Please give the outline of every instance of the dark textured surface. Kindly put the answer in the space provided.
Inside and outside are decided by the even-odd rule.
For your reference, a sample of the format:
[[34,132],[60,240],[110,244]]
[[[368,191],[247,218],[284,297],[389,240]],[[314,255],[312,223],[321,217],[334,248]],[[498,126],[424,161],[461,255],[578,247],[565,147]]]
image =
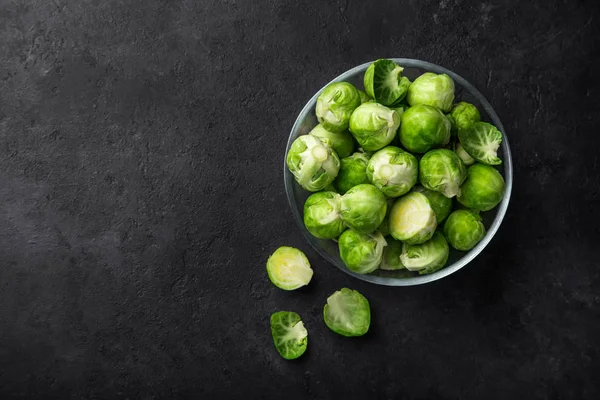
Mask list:
[[[598,382],[600,339],[600,265],[598,128],[600,103],[600,8],[595,1],[390,1],[378,7],[364,2],[302,2],[222,0],[132,1],[0,0],[0,398],[109,398],[308,398],[503,399],[507,398],[600,399]],[[281,160],[289,130],[301,106],[324,83],[355,64],[386,56],[424,59],[452,69],[472,82],[492,103],[507,129],[514,155],[515,183],[509,212],[495,240],[469,267],[441,281],[412,289],[379,287],[352,279],[317,257],[294,226],[284,193]],[[359,290],[370,300],[374,312],[371,332],[362,339],[336,337],[322,322],[321,310],[327,296],[344,285]],[[309,288],[286,294],[269,284],[263,267],[268,254],[283,243],[305,249],[317,274]],[[269,314],[280,309],[296,310],[310,331],[309,352],[293,363],[281,359],[272,346],[268,325]]]

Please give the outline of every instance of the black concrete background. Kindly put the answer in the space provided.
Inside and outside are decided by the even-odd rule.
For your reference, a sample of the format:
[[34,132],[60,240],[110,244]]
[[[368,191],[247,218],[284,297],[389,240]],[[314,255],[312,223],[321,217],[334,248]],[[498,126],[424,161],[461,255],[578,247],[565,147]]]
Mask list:
[[[370,2],[250,0],[176,1],[0,0],[0,398],[113,399],[220,398],[599,399],[600,290],[600,187],[598,153],[600,94],[600,11],[596,1],[440,0]],[[439,282],[412,288],[379,287],[352,279],[322,260],[310,249],[292,220],[283,190],[282,156],[290,127],[305,101],[326,82],[354,65],[381,57],[411,57],[441,64],[471,81],[489,99],[504,122],[514,153],[515,181],[510,210],[494,241],[469,267]],[[344,285],[361,291],[371,302],[374,320],[368,336],[351,340],[334,335],[322,324],[321,309],[327,296]],[[282,292],[268,282],[263,266],[270,252],[284,243],[305,250],[316,272],[310,287],[293,293]],[[281,359],[272,346],[268,323],[269,314],[280,309],[295,310],[302,316],[310,333],[309,351],[295,363]]]

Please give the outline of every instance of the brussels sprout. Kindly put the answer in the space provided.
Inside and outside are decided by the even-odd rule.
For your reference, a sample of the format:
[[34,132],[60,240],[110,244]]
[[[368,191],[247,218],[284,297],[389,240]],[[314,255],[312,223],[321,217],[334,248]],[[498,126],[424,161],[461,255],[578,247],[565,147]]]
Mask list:
[[421,186],[416,186],[412,189],[423,194],[427,197],[434,212],[436,217],[436,222],[438,226],[442,223],[451,212],[452,210],[452,200],[441,193],[431,190],[425,188]]
[[352,135],[348,131],[334,132],[329,131],[319,124],[309,132],[309,134],[317,137],[326,144],[333,149],[340,159],[349,156],[354,150],[354,141]]
[[460,186],[464,181],[466,177],[466,167],[457,155],[453,151],[446,149],[436,149],[425,154],[421,159],[419,163],[419,178],[421,183],[425,188],[439,192],[449,198],[453,197],[458,193]]
[[417,192],[411,192],[396,200],[391,211],[389,219],[389,227],[391,236],[396,239],[411,244],[417,244],[422,243],[430,239],[437,226],[435,214],[428,199],[424,194]]
[[343,194],[353,187],[365,183],[369,183],[366,173],[366,170],[369,159],[367,154],[361,152],[357,152],[350,156],[340,160],[340,167],[338,175],[334,181],[334,185],[337,189],[339,193]]
[[331,239],[336,238],[346,229],[340,215],[340,207],[341,195],[334,192],[319,192],[310,195],[304,205],[304,223],[308,231],[314,236],[321,239]]
[[387,246],[384,248],[383,253],[382,261],[380,267],[383,270],[396,270],[405,269],[405,267],[400,260],[400,256],[402,252],[403,247],[403,243],[392,238],[386,238],[387,242]]
[[466,129],[470,129],[474,123],[479,122],[481,118],[478,109],[472,104],[465,102],[459,102],[458,104],[454,105],[450,113],[448,116],[452,124],[451,133],[455,137],[458,133],[458,131]]
[[500,203],[504,195],[505,185],[504,179],[496,169],[487,165],[477,163],[467,169],[467,177],[461,187],[457,196],[458,202],[468,208],[478,211],[486,211],[490,210]]
[[338,240],[340,256],[342,260],[348,269],[356,273],[365,274],[372,272],[380,265],[382,259],[383,249],[386,244],[386,240],[380,232],[376,231],[369,234],[361,233],[352,229],[348,229],[342,233]]
[[401,102],[406,96],[411,81],[406,77],[401,76],[404,69],[392,61],[385,59],[379,59],[370,65],[364,75],[364,85],[366,93],[377,102],[387,106],[392,106]]
[[361,104],[364,103],[371,101],[372,101],[372,97],[371,99],[364,91],[360,90],[358,90],[361,102]]
[[303,252],[295,248],[286,246],[280,246],[269,258],[266,267],[269,278],[274,285],[283,290],[294,290],[309,283],[313,275],[313,271],[308,260]]
[[370,324],[371,316],[369,303],[367,299],[357,291],[346,288],[345,287],[328,297],[323,313],[325,324],[334,332],[347,337],[363,336],[368,331]]
[[458,250],[467,251],[471,249],[481,240],[482,240],[486,233],[485,227],[481,221],[482,219],[478,213],[468,210],[455,210],[448,218],[448,219],[444,225],[444,234],[447,240],[452,247]]
[[407,150],[418,153],[424,153],[435,147],[440,147],[447,144],[450,138],[450,122],[444,114],[436,108],[428,105],[418,105],[411,107],[405,111],[402,117],[402,123],[399,130],[400,141]]
[[380,190],[386,197],[398,197],[408,192],[416,184],[418,176],[418,161],[413,155],[395,146],[388,146],[373,154],[368,164],[366,172],[370,182]]
[[271,331],[275,347],[281,356],[285,359],[289,360],[298,358],[306,351],[308,342],[308,333],[300,317],[297,313],[288,311],[279,311],[271,315],[270,322]]
[[447,261],[449,254],[449,247],[447,242],[443,235],[439,232],[435,232],[430,240],[420,244],[413,245],[404,242],[402,254],[400,256],[401,263],[410,271],[418,271],[421,275],[435,272],[444,267]]
[[397,112],[387,107],[377,103],[368,102],[359,106],[351,115],[349,129],[361,147],[366,151],[372,152],[382,148],[389,144],[393,139],[400,125],[400,117]]
[[501,159],[497,157],[497,151],[502,141],[502,133],[494,126],[485,122],[477,122],[469,129],[459,131],[458,137],[464,150],[476,160],[484,164],[493,165],[498,165],[502,163]]
[[468,154],[464,149],[460,143],[459,141],[458,141],[454,143],[454,151],[459,157],[465,165],[465,166],[469,166],[475,163],[475,159]]
[[351,84],[347,82],[334,82],[325,87],[317,99],[316,106],[316,114],[318,121],[322,124],[324,128],[332,132],[341,132],[348,129],[349,120],[352,113],[361,103],[360,95],[357,89]]
[[436,74],[431,72],[427,72],[415,79],[408,89],[407,100],[411,107],[417,105],[426,105],[435,107],[445,112],[450,111],[454,97],[454,92],[455,88],[453,80],[447,74]]
[[318,138],[312,135],[302,135],[295,139],[290,148],[287,155],[286,162],[289,169],[294,176],[297,182],[305,189],[312,192],[320,191],[333,182],[339,171],[340,163],[338,156],[330,147],[325,144]]
[[376,230],[383,220],[386,213],[387,205],[385,197],[375,186],[368,184],[360,184],[350,189],[342,196],[341,203],[341,217],[345,224],[349,227],[363,233],[370,233]]

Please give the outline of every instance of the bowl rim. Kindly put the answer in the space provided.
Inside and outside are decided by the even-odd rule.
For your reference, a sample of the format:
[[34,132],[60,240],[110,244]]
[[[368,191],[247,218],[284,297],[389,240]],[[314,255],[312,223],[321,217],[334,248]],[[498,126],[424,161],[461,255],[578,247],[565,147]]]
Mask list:
[[367,274],[358,274],[339,264],[335,258],[317,248],[310,234],[304,226],[303,218],[295,204],[293,193],[293,176],[287,168],[286,161],[287,155],[294,138],[294,132],[298,131],[306,115],[312,111],[317,98],[326,86],[335,82],[343,81],[347,78],[363,71],[375,60],[361,64],[350,69],[339,75],[321,88],[311,97],[302,109],[295,121],[290,132],[283,161],[285,190],[292,213],[305,238],[316,252],[330,263],[347,274],[364,281],[380,285],[391,286],[413,286],[432,282],[445,277],[461,269],[479,255],[492,239],[498,230],[505,216],[511,196],[513,179],[513,168],[510,148],[505,130],[498,116],[486,98],[472,85],[466,80],[452,71],[433,63],[416,59],[402,58],[388,58],[403,67],[414,67],[437,73],[444,73],[448,75],[470,93],[477,98],[494,124],[504,134],[502,143],[505,187],[505,194],[498,207],[496,215],[484,237],[476,246],[455,262],[431,274],[405,278],[384,277]]

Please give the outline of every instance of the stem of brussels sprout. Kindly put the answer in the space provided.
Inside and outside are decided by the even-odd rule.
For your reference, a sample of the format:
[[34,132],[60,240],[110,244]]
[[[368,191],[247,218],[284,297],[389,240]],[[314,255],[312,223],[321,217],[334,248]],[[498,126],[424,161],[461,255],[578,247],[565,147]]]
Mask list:
[[312,154],[317,161],[322,162],[326,160],[328,156],[327,151],[324,147],[319,146],[312,148]]
[[394,171],[392,167],[388,165],[384,165],[380,167],[379,173],[381,176],[383,178],[389,181],[394,175]]

